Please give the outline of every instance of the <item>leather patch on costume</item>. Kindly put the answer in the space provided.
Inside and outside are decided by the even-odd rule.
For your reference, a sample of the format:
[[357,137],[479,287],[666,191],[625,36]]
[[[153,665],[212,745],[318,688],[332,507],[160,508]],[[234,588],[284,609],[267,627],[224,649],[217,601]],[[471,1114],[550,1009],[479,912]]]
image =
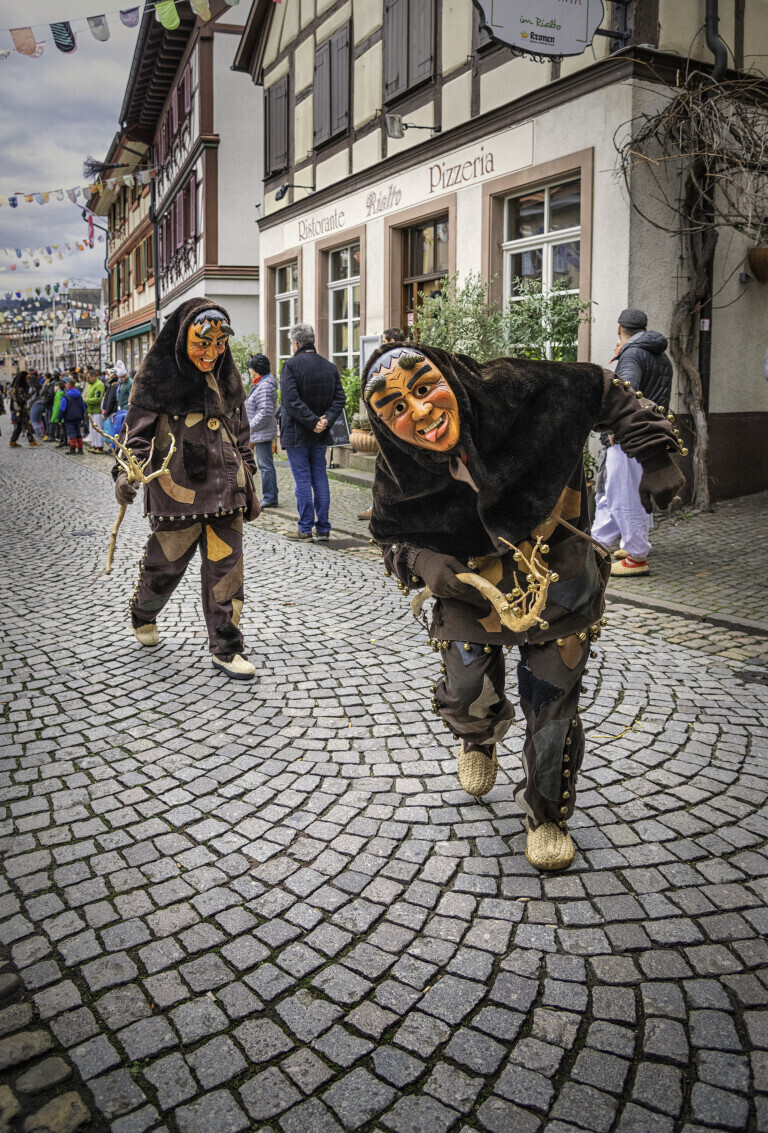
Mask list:
[[581,665],[583,661],[584,651],[584,644],[579,639],[577,635],[572,635],[564,639],[563,646],[558,646],[561,658],[564,664],[571,670],[575,669]]
[[539,537],[544,541],[548,540],[558,525],[558,517],[568,520],[572,520],[578,518],[581,512],[581,495],[579,491],[566,486],[550,513],[549,522],[545,522],[536,527],[531,533],[534,540]]
[[168,416],[163,414],[158,417],[158,421],[155,433],[155,440],[156,448],[160,451],[167,449],[170,445],[172,440],[172,435],[169,428]]
[[234,598],[232,600],[232,607],[233,611],[232,616],[232,624],[237,628],[239,624],[244,603],[242,599]]
[[184,423],[186,427],[191,428],[203,420],[205,414],[198,412],[192,412],[186,415]]
[[208,387],[214,392],[219,400],[220,402],[221,398],[220,390],[216,380],[212,373],[208,372],[204,376]]
[[217,535],[211,526],[206,525],[206,554],[208,559],[215,562],[219,561],[227,557],[233,553],[233,549]]
[[183,487],[175,482],[168,471],[162,476],[158,477],[155,482],[163,491],[165,494],[179,503],[190,504],[194,502],[197,493],[192,489]]
[[185,473],[191,480],[198,481],[205,480],[207,473],[208,454],[206,446],[183,439],[182,444],[182,460]]
[[164,607],[168,600],[170,595],[148,599],[139,605],[135,605],[132,609],[137,612],[150,613],[155,613]]
[[492,682],[486,672],[483,677],[483,686],[481,691],[477,698],[468,707],[467,712],[470,717],[477,719],[484,719],[490,715],[491,709],[499,702],[499,696],[494,687]]
[[528,666],[527,660],[521,660],[517,667],[517,672],[520,698],[531,705],[536,717],[540,714],[542,708],[548,704],[556,700],[563,695],[564,690],[535,675]]
[[242,589],[244,573],[244,566],[243,559],[241,556],[236,565],[213,587],[213,595],[216,601],[220,603],[232,598]]
[[592,596],[601,588],[601,580],[593,554],[587,554],[583,569],[571,578],[550,584],[548,594],[548,603],[552,602],[571,612],[589,616]]
[[534,774],[534,785],[543,796],[553,802],[559,801],[562,788],[562,759],[566,738],[571,725],[570,719],[550,720],[541,730],[534,732],[532,739],[536,755]]
[[200,522],[190,526],[172,530],[155,532],[155,536],[165,556],[169,562],[173,562],[180,558],[198,539],[203,528]]
[[492,607],[490,612],[486,617],[477,619],[480,625],[489,633],[501,633],[502,627],[499,616],[496,610]]
[[243,518],[242,513],[239,513],[233,520],[231,524],[231,530],[241,533],[243,530]]
[[244,488],[246,485],[245,470],[244,466],[241,461],[240,467],[239,465],[236,478],[236,483],[239,488]]

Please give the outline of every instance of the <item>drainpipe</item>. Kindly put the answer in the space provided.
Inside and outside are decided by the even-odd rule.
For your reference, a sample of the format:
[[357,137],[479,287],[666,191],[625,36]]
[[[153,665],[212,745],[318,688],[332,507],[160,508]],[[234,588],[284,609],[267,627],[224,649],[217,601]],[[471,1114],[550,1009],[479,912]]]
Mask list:
[[[714,56],[714,64],[709,83],[712,87],[723,78],[727,65],[727,47],[718,32],[719,18],[719,0],[706,0],[706,12],[705,25],[707,46]],[[704,407],[706,413],[709,409],[712,338],[712,302],[709,298],[700,311],[700,320],[706,320],[710,330],[699,329],[698,366],[701,377]],[[704,186],[705,209],[712,215],[711,186]],[[714,287],[713,264],[710,264],[708,272],[708,290],[711,297]]]

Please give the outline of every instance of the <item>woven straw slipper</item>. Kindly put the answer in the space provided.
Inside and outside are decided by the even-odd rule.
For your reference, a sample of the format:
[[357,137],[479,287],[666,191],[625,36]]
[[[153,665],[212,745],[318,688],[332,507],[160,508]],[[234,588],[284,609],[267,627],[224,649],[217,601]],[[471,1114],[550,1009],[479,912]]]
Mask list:
[[478,797],[488,793],[495,785],[498,767],[496,749],[494,744],[491,759],[478,750],[465,751],[463,742],[458,754],[458,777],[461,787],[470,795]]
[[562,828],[554,823],[543,823],[534,832],[527,821],[527,839],[525,856],[534,867],[541,870],[560,870],[569,866],[573,860],[575,852],[572,840],[567,828]]

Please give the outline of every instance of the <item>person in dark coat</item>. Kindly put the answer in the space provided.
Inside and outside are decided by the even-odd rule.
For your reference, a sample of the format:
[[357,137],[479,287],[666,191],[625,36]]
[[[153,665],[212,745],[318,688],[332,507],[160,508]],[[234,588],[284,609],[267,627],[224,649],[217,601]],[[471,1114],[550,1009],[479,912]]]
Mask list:
[[298,514],[298,530],[288,534],[288,538],[304,541],[312,541],[314,524],[316,541],[328,542],[331,527],[329,519],[330,495],[326,466],[326,448],[332,444],[330,430],[344,408],[346,398],[337,369],[334,364],[316,353],[314,328],[307,324],[297,324],[290,332],[292,355],[282,366],[280,385],[281,393],[280,428],[281,445],[285,449],[294,479]]
[[[157,617],[170,598],[199,547],[201,557],[202,603],[213,667],[233,679],[252,680],[256,669],[244,656],[244,640],[239,624],[244,598],[243,520],[257,518],[260,509],[253,482],[255,464],[250,447],[244,388],[228,344],[232,329],[227,311],[205,298],[192,298],[173,310],[143,361],[131,389],[130,406],[119,440],[142,462],[149,460],[145,474],[157,473],[168,458],[167,472],[144,484],[144,512],[150,517],[151,533],[141,561],[139,576],[129,604],[135,638],[144,646],[158,645]],[[116,498],[121,505],[131,503],[138,491],[117,463],[113,469]]]
[[[638,461],[625,453],[620,446],[614,445],[612,435],[603,433],[602,438],[605,449],[604,465],[598,477],[593,535],[607,546],[620,545],[610,572],[623,578],[649,575],[650,532],[653,525],[652,510],[641,502],[639,487],[643,471]],[[616,376],[629,388],[667,411],[670,403],[672,375],[672,365],[666,353],[667,339],[660,333],[647,330],[647,314],[638,308],[627,308],[619,314],[617,351],[613,359]]]
[[19,371],[13,379],[10,394],[11,411],[14,425],[11,436],[10,447],[21,447],[18,443],[22,430],[26,435],[29,447],[39,447],[30,421],[28,403],[28,371]]
[[582,450],[591,428],[608,429],[643,468],[642,490],[665,507],[684,480],[672,457],[680,448],[671,424],[648,399],[638,398],[611,372],[597,366],[502,358],[485,363],[420,344],[380,348],[367,363],[362,380],[363,396],[380,450],[376,463],[370,530],[382,553],[386,573],[395,575],[402,591],[426,587],[411,605],[418,618],[425,597],[437,598],[430,622],[423,618],[431,646],[441,654],[441,673],[433,690],[433,708],[461,744],[458,754],[458,782],[468,794],[483,796],[495,785],[498,746],[515,714],[505,692],[505,648],[519,647],[518,686],[526,723],[522,778],[513,793],[528,821],[526,856],[539,869],[565,868],[575,853],[566,825],[574,810],[577,781],[584,753],[584,734],[577,710],[582,677],[592,641],[599,637],[609,553],[591,538]]

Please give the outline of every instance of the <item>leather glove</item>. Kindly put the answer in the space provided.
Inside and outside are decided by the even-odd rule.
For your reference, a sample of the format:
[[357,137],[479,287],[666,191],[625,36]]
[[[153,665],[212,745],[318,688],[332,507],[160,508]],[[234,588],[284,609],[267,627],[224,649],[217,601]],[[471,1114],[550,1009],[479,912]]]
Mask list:
[[137,488],[129,481],[127,473],[120,472],[115,482],[115,497],[118,503],[122,505],[127,505],[133,502],[137,494]]
[[453,598],[478,606],[486,605],[487,601],[480,592],[473,587],[458,580],[457,573],[466,573],[468,568],[454,557],[423,548],[417,550],[410,564],[414,574],[418,575],[435,596],[441,598]]
[[640,502],[647,513],[652,513],[652,499],[662,511],[666,509],[685,484],[685,477],[667,452],[655,454],[643,463],[643,473],[639,486]]

